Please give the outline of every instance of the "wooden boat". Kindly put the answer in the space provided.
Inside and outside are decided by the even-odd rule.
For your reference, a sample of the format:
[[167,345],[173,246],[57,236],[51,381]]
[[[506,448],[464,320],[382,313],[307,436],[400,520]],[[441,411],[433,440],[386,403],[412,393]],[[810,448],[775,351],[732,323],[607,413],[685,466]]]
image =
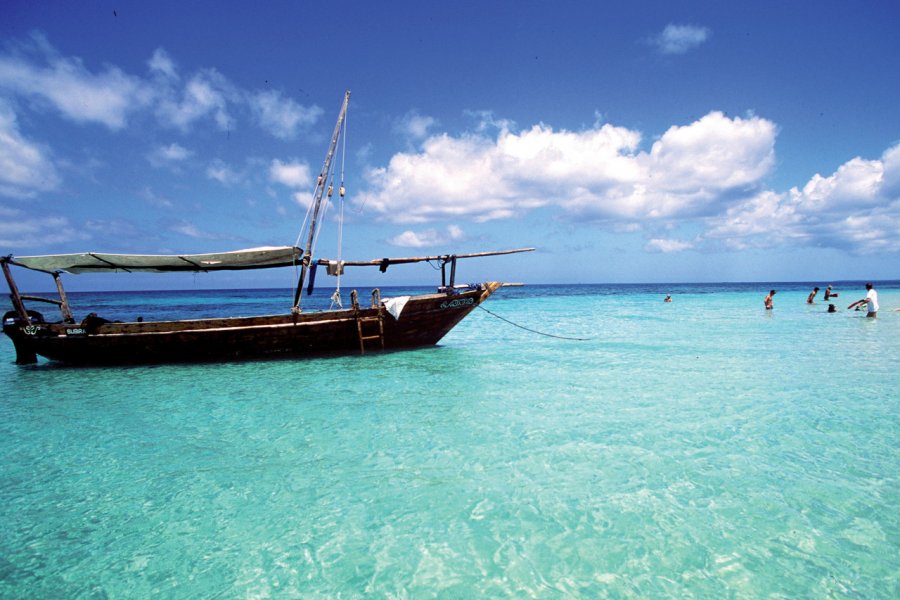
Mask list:
[[[35,364],[38,356],[75,365],[141,364],[152,363],[222,361],[277,357],[298,357],[336,353],[362,353],[376,349],[401,349],[433,345],[440,341],[454,326],[504,284],[492,282],[463,286],[456,285],[457,260],[528,251],[532,248],[489,252],[353,261],[313,260],[313,250],[321,205],[327,189],[330,198],[334,188],[333,156],[342,131],[350,95],[346,92],[310,209],[305,250],[295,246],[257,248],[212,254],[174,255],[135,255],[90,253],[0,258],[0,265],[10,290],[13,309],[3,316],[3,331],[14,342],[17,364]],[[279,315],[162,321],[111,322],[93,313],[76,322],[59,275],[95,272],[199,272],[286,267],[299,267],[300,273],[291,310]],[[424,261],[440,264],[441,284],[435,293],[382,300],[379,290],[373,290],[371,304],[361,305],[355,290],[351,293],[351,307],[309,312],[301,310],[302,291],[308,274],[311,281],[319,265],[339,274],[346,267],[377,267],[383,272],[390,266]],[[46,273],[55,280],[59,299],[20,294],[12,274],[11,265]],[[42,314],[27,307],[25,302],[54,303],[60,310],[61,320],[49,323]]]

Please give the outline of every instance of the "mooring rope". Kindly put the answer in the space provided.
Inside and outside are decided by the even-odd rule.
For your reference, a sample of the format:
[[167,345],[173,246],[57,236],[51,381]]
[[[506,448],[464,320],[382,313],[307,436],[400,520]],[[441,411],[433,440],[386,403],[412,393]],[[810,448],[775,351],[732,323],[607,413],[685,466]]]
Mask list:
[[494,313],[479,304],[478,307],[493,316],[509,324],[529,332],[540,335],[553,338],[574,341],[588,341],[592,338],[580,338],[563,336],[542,332],[525,327]]

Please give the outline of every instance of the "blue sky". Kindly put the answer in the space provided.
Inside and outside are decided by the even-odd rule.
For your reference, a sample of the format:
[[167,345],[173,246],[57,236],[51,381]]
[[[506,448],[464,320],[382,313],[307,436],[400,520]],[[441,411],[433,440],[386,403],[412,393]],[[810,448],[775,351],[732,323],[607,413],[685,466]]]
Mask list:
[[[343,259],[364,259],[535,246],[537,253],[466,262],[460,276],[467,280],[498,279],[531,282],[819,281],[900,278],[900,6],[894,2],[631,2],[263,2],[13,2],[0,6],[0,252],[21,255],[90,251],[137,253],[206,252],[295,243],[345,88],[352,90],[346,150]],[[290,285],[293,274],[282,272],[176,278],[176,286]],[[80,276],[66,278],[70,290],[154,286],[156,279]],[[331,209],[317,248],[319,256],[337,255],[336,209]],[[396,270],[392,283],[434,283],[435,275],[427,267]],[[384,281],[379,273],[349,275],[362,283]],[[20,273],[24,288],[46,285]]]

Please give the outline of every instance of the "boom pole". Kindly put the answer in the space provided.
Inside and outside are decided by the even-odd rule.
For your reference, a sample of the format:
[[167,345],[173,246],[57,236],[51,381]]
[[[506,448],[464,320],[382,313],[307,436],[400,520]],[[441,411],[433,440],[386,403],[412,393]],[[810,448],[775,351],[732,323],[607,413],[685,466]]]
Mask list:
[[292,312],[299,312],[302,290],[311,261],[312,249],[321,203],[326,187],[333,157],[343,125],[345,119],[351,92],[347,90],[345,94],[331,141],[321,172],[318,178],[314,198],[314,205],[308,233],[307,241],[301,261],[301,271],[294,297]]

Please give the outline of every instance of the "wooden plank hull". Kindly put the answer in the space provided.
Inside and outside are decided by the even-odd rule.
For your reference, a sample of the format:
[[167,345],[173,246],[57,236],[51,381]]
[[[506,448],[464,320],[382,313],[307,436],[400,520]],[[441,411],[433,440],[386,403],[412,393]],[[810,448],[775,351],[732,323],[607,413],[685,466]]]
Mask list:
[[[35,355],[70,364],[98,365],[228,361],[263,358],[298,357],[339,353],[348,354],[361,352],[358,320],[378,316],[377,307],[344,310],[268,316],[159,322],[105,323],[92,329],[73,324],[4,324],[4,331],[15,343],[18,362],[34,362]],[[453,294],[436,294],[410,297],[397,320],[382,308],[384,349],[398,349],[434,345],[478,305],[502,285],[492,281],[475,289]],[[366,351],[381,349],[380,339],[366,343]]]

